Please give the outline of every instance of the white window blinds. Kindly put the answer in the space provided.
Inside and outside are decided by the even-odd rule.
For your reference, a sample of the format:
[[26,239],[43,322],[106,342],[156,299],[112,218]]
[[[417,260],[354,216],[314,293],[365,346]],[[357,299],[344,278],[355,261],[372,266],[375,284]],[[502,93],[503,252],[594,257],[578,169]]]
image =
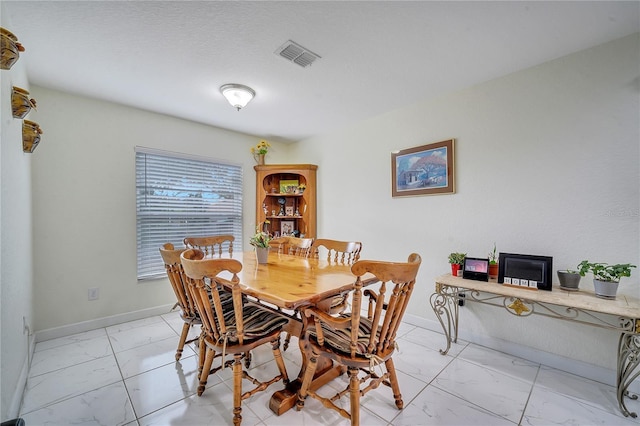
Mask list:
[[234,246],[242,248],[242,166],[224,164],[171,153],[159,153],[136,148],[137,245],[137,275],[139,280],[159,277],[165,274],[164,264],[158,250],[164,243],[171,242],[177,248],[184,247],[183,240],[185,236],[198,236],[228,234],[235,236]]

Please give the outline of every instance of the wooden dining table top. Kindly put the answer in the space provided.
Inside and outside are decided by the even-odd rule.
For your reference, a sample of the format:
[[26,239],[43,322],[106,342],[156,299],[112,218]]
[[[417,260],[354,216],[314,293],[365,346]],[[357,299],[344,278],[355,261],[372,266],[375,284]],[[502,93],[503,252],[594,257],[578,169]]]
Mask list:
[[[243,293],[285,309],[297,309],[303,306],[313,305],[334,295],[349,291],[354,288],[356,277],[351,272],[351,265],[342,263],[330,262],[325,259],[306,258],[274,252],[269,253],[267,264],[258,264],[255,251],[234,252],[232,257],[242,263],[243,267],[238,276]],[[371,274],[367,274],[362,277],[364,285],[370,284],[376,281],[375,277]],[[231,272],[222,272],[219,277],[227,280],[231,280]]]

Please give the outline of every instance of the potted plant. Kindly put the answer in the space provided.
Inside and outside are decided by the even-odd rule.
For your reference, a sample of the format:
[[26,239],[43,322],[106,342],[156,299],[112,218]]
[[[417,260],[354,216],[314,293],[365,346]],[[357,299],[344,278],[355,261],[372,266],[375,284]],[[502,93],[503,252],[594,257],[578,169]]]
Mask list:
[[461,269],[463,263],[466,256],[466,253],[461,253],[453,252],[449,254],[448,260],[451,265],[451,272],[453,276],[458,276],[458,273]]
[[620,279],[623,277],[631,277],[631,269],[637,266],[630,264],[620,264],[610,265],[606,263],[594,263],[584,259],[578,266],[578,273],[583,276],[590,271],[593,275],[594,289],[597,297],[608,299],[615,299]]
[[560,288],[569,291],[578,291],[580,280],[582,275],[576,270],[567,269],[563,270],[558,270],[557,274],[560,284]]
[[259,226],[255,235],[250,238],[250,244],[256,247],[256,255],[258,264],[266,264],[268,256],[269,248],[269,244],[272,238],[270,234],[264,231],[261,231]]
[[499,273],[498,262],[497,260],[496,245],[494,241],[494,246],[492,251],[488,253],[489,263],[489,265],[488,274],[490,278],[497,278]]

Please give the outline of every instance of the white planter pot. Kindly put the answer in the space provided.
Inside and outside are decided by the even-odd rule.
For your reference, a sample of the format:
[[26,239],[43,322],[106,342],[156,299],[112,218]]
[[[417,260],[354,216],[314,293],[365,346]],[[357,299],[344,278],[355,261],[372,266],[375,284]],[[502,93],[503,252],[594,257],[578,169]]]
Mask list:
[[620,282],[603,281],[595,279],[593,280],[594,288],[596,296],[601,298],[608,299],[616,299],[617,290]]

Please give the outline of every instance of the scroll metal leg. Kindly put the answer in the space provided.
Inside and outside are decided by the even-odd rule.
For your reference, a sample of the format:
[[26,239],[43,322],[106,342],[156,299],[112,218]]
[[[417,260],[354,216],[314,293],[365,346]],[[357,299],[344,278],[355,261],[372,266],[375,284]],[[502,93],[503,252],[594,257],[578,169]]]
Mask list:
[[451,346],[452,342],[456,343],[458,335],[458,327],[459,307],[458,303],[459,297],[459,293],[458,288],[440,285],[436,285],[436,292],[431,295],[430,300],[431,305],[442,327],[447,339],[447,345],[446,349],[438,351],[443,355],[447,354]]
[[637,413],[629,411],[625,405],[624,396],[634,400],[638,400],[638,395],[630,393],[628,389],[631,384],[640,374],[640,334],[628,333],[622,333],[619,340],[618,353],[617,378],[617,397],[620,409],[625,416],[637,417]]

